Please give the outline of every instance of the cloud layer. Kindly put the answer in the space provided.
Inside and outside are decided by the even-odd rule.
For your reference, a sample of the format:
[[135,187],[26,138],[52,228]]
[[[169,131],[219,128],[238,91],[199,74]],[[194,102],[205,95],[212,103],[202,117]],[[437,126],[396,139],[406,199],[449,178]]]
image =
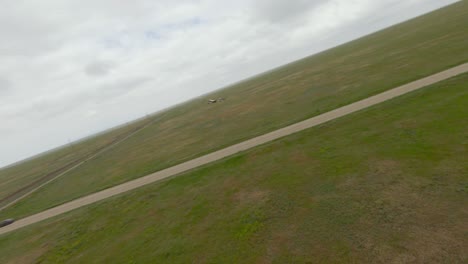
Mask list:
[[37,153],[144,115],[291,61],[333,46],[453,2],[455,0],[410,0],[406,1],[388,0],[250,0],[230,1],[196,0],[171,1],[167,0],[122,0],[70,1],[54,0],[32,1],[3,0],[0,12],[0,62],[0,167]]

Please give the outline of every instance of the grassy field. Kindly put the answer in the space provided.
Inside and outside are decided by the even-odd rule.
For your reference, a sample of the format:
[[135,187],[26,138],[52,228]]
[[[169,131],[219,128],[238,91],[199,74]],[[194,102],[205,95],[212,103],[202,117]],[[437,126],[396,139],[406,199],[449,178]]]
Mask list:
[[124,127],[117,128],[103,134],[97,135],[81,141],[72,143],[69,145],[20,163],[18,165],[5,168],[0,171],[0,200],[29,184],[45,176],[59,171],[68,165],[81,160],[89,155],[119,139],[130,133],[147,122],[149,120],[140,120]]
[[[197,99],[166,112],[164,117],[140,133],[138,137],[132,138],[104,155],[93,160],[68,175],[52,183],[9,209],[0,213],[0,217],[19,217],[31,214],[98,190],[139,177],[246,139],[316,115],[450,67],[468,61],[468,1],[463,1],[449,7],[399,25],[286,66],[264,75],[217,92],[203,98]],[[210,105],[206,104],[206,98],[219,96],[227,98],[226,102]]]
[[468,114],[468,73],[357,113],[285,138],[172,179],[143,188],[0,237],[0,263],[199,263],[463,263],[467,262],[468,180],[467,148]]

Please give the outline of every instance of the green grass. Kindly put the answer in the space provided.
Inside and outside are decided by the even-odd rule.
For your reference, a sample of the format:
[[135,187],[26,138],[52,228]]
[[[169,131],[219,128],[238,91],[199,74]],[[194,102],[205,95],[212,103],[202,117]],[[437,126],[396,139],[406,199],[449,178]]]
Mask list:
[[[64,177],[52,183],[6,211],[1,212],[0,217],[19,217],[31,214],[93,192],[148,174],[252,137],[322,113],[394,87],[468,61],[468,1],[464,1],[424,16],[294,63],[253,79],[216,92],[211,95],[189,102],[166,112],[160,121],[141,132],[138,137],[134,137],[102,156],[88,163]],[[206,98],[219,96],[228,98],[224,103],[210,105],[206,104]]]
[[3,198],[34,181],[59,169],[75,161],[80,160],[99,149],[109,144],[115,140],[124,136],[143,124],[146,120],[140,120],[129,125],[111,130],[103,134],[97,135],[81,141],[73,143],[69,145],[47,153],[42,154],[35,158],[24,161],[15,166],[8,167],[0,170],[0,200]]
[[51,263],[408,263],[466,263],[468,242],[466,234],[468,191],[467,137],[468,73],[424,89],[234,156],[172,179],[166,180],[0,237],[0,263],[30,262]]

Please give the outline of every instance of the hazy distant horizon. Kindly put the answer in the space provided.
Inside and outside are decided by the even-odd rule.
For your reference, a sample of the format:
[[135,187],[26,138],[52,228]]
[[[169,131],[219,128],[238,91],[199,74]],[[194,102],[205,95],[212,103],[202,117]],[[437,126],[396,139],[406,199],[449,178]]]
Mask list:
[[454,0],[412,0],[403,2],[392,0],[373,1],[369,0],[346,1],[342,0],[307,1],[303,0],[283,1],[239,1],[235,3],[221,3],[209,0],[197,1],[186,0],[180,2],[139,0],[126,4],[106,0],[90,3],[50,0],[38,2],[28,1],[22,3],[8,2],[0,12],[0,28],[8,42],[0,43],[0,58],[3,62],[0,68],[0,117],[3,121],[0,127],[0,168],[4,168],[26,159],[109,129],[159,111],[274,69],[283,65],[364,36],[455,2]]

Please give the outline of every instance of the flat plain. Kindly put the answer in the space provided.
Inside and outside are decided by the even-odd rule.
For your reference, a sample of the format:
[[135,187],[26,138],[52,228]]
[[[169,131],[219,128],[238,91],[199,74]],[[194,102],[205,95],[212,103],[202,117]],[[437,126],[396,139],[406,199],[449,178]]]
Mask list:
[[468,73],[415,92],[234,156],[177,177],[142,188],[5,235],[0,236],[0,263],[320,263],[466,263],[468,242],[466,234],[468,192],[467,137]]
[[[282,67],[273,71],[189,102],[169,110],[150,126],[110,151],[90,161],[37,191],[20,202],[0,213],[0,218],[23,217],[80,197],[177,164],[216,150],[317,115],[448,68],[468,61],[468,2],[462,1],[453,5],[338,47]],[[206,104],[206,98],[226,97],[226,101],[218,104]],[[42,171],[43,164],[36,165],[32,164],[28,170]],[[13,178],[7,171],[0,174],[0,178]],[[20,171],[23,165],[11,168]],[[85,148],[77,144],[75,148]]]

